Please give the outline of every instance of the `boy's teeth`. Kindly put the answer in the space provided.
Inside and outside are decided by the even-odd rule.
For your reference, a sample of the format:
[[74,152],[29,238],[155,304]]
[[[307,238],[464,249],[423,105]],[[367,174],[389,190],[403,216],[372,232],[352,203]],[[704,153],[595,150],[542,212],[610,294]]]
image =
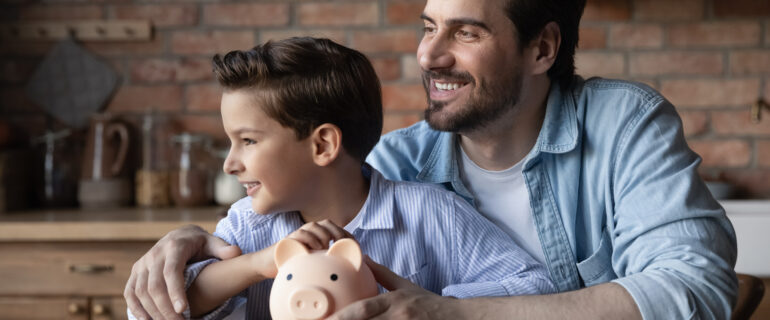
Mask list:
[[435,85],[437,89],[442,90],[455,90],[462,86],[458,83],[440,83],[436,82]]

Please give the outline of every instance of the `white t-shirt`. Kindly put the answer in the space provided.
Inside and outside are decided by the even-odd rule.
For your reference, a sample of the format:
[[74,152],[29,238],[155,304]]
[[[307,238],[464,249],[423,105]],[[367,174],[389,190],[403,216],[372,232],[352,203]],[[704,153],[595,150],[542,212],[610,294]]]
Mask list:
[[523,160],[512,167],[501,171],[491,171],[481,168],[468,157],[464,150],[460,147],[461,158],[460,156],[461,179],[474,197],[476,208],[480,213],[499,227],[506,233],[521,247],[541,263],[545,263],[545,258],[532,216],[529,194],[522,172]]

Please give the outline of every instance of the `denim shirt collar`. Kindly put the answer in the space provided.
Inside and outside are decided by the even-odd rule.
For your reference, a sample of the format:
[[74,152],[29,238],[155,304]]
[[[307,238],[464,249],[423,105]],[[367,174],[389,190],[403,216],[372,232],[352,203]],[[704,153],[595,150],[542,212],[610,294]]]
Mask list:
[[[575,77],[574,90],[570,92],[562,91],[557,83],[552,83],[547,101],[544,121],[535,145],[528,155],[524,165],[525,170],[531,167],[530,162],[542,152],[551,153],[565,153],[574,149],[578,143],[578,130],[577,109],[575,101],[575,94],[583,84],[583,78]],[[455,191],[468,199],[472,198],[466,188],[462,185],[459,175],[459,166],[456,155],[457,133],[441,132],[438,137],[427,161],[417,176],[418,181],[429,183],[451,183]]]

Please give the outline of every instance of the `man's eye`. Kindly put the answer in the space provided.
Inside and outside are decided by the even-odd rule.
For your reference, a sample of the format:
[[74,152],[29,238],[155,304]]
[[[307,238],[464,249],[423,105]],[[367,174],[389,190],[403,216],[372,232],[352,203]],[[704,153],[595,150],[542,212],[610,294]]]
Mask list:
[[465,39],[471,40],[469,39],[475,39],[479,37],[474,33],[462,30],[458,30],[457,32],[457,36],[460,38]]
[[426,26],[423,28],[423,32],[426,34],[431,34],[435,33],[436,29],[434,26]]
[[247,138],[243,138],[242,140],[246,146],[247,145],[255,144],[256,142],[255,140]]

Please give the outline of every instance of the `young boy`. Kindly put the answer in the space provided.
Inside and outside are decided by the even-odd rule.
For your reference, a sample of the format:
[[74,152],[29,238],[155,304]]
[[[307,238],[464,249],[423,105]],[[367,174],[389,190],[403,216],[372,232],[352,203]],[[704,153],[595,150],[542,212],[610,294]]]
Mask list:
[[244,254],[233,259],[217,262],[210,260],[188,266],[185,276],[191,317],[222,318],[245,300],[247,318],[269,319],[268,303],[272,280],[277,272],[274,266],[272,245],[288,235],[313,249],[328,248],[329,241],[351,236],[359,241],[364,254],[420,286],[438,294],[459,297],[541,294],[555,291],[544,268],[518,247],[501,231],[455,194],[430,185],[386,180],[375,170],[364,163],[365,157],[378,141],[382,128],[381,86],[372,67],[363,54],[325,39],[293,38],[264,44],[247,51],[234,51],[213,60],[215,74],[224,91],[221,104],[223,124],[232,146],[223,168],[226,172],[237,176],[247,190],[248,197],[236,202],[217,226],[215,234],[231,244],[239,246]]

